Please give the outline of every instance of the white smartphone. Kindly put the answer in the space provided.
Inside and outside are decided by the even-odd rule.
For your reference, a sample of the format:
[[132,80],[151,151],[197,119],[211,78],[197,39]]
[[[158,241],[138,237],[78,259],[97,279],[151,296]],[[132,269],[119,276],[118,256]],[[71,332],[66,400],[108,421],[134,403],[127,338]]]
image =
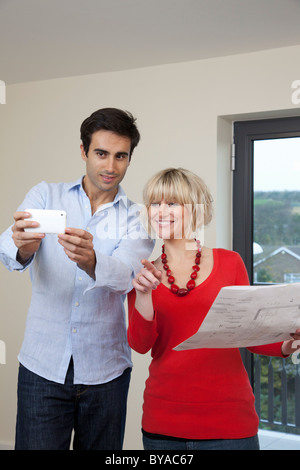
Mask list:
[[35,221],[39,223],[39,227],[34,227],[23,229],[27,232],[48,233],[52,233],[56,234],[65,232],[66,224],[66,212],[62,210],[52,210],[30,209],[26,209],[25,212],[31,213],[31,217],[23,220],[28,220]]

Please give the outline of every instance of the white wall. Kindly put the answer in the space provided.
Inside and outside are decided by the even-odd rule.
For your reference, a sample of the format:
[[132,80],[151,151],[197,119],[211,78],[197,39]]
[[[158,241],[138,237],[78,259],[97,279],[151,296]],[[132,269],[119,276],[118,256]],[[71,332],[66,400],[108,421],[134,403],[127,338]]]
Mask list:
[[[215,199],[215,218],[205,233],[206,245],[231,248],[231,198],[230,143],[233,120],[300,114],[300,108],[291,102],[291,83],[299,78],[299,64],[300,46],[249,54],[118,72],[19,84],[7,87],[6,105],[0,105],[0,167],[1,171],[0,202],[1,206],[0,233],[12,222],[12,214],[28,189],[42,180],[53,181],[72,181],[85,172],[79,149],[79,127],[84,118],[99,107],[112,106],[130,110],[137,118],[142,140],[135,152],[123,186],[131,198],[140,203],[142,189],[147,179],[156,171],[169,166],[183,166],[201,175],[209,185]],[[22,341],[27,308],[30,298],[30,285],[28,274],[8,273],[1,264],[0,269],[1,303],[0,324],[0,339],[6,343],[6,365],[0,365],[0,446],[12,445],[14,437],[16,402],[17,355]],[[133,354],[134,368],[130,390],[125,445],[125,449],[141,449],[140,421],[143,389],[150,357]]]

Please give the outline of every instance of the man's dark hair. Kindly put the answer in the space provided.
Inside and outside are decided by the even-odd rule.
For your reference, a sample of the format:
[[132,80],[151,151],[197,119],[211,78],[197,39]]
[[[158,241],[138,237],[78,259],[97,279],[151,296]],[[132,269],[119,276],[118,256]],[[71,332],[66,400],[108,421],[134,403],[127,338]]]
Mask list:
[[131,141],[130,158],[140,139],[140,134],[135,123],[136,120],[131,113],[115,108],[104,108],[98,110],[91,114],[91,116],[85,119],[82,124],[80,130],[82,142],[86,156],[89,150],[92,134],[100,130],[105,130],[113,132],[121,136],[128,137]]

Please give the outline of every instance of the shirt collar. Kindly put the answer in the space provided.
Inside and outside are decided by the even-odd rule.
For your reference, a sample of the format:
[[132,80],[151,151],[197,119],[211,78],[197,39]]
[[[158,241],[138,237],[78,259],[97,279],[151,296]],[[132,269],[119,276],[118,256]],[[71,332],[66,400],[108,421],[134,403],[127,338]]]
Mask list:
[[[125,192],[121,186],[118,186],[118,191],[113,201],[104,205],[106,207],[109,205],[113,205],[122,202],[125,207],[127,207],[127,197]],[[65,183],[65,191],[69,191],[78,187],[82,189],[84,191],[82,184],[82,181],[84,176],[79,177],[76,181],[68,183]]]
[[68,183],[65,183],[65,191],[68,191],[77,187],[82,187],[82,183],[83,177],[82,175],[81,177],[76,180],[76,181]]

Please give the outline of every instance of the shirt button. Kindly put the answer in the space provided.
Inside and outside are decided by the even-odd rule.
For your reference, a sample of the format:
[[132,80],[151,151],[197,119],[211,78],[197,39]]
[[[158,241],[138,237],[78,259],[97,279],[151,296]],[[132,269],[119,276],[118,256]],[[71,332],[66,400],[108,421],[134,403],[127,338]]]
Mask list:
[[82,277],[78,277],[78,280],[81,281],[82,281],[83,278]]
[[72,328],[72,333],[76,333],[77,331],[77,329],[76,328]]
[[79,306],[79,302],[75,302],[75,306],[78,307]]

